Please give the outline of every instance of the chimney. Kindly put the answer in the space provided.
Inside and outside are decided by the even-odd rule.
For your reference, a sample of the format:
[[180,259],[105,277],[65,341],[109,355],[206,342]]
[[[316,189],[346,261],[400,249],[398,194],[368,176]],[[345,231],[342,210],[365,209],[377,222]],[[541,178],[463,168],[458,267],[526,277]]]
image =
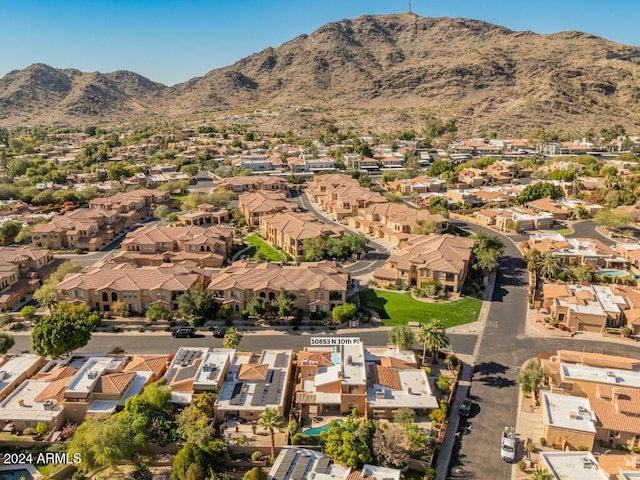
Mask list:
[[616,407],[617,409],[618,405],[618,401],[620,396],[620,394],[619,390],[614,388],[613,390],[612,388],[612,402]]

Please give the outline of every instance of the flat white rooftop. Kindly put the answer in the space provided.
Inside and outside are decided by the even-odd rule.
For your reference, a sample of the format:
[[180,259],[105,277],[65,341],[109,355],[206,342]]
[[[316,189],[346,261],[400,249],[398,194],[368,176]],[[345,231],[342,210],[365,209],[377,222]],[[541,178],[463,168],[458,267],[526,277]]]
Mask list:
[[591,452],[541,452],[540,455],[547,469],[559,480],[608,480],[608,476],[599,468],[596,460]]
[[217,348],[210,351],[206,352],[200,366],[195,375],[194,380],[194,390],[201,390],[214,389],[222,384],[224,380],[224,376],[229,368],[236,351],[232,349]]
[[2,392],[26,372],[42,361],[40,356],[29,354],[19,354],[14,356],[1,366],[0,367],[0,393]]
[[392,408],[412,408],[429,409],[438,408],[438,402],[431,390],[426,373],[420,369],[412,369],[397,371],[400,379],[401,390],[390,388],[386,386],[376,385],[369,385],[367,388],[367,400],[373,409]]
[[98,380],[104,373],[120,371],[125,367],[127,361],[125,357],[93,357],[88,359],[76,373],[68,384],[64,394],[65,398],[86,398],[93,389]]
[[351,345],[343,345],[341,354],[342,356],[343,383],[347,385],[362,385],[366,383],[366,369],[363,343],[359,344]]
[[570,379],[588,381],[631,388],[640,388],[640,372],[606,368],[600,368],[574,364],[561,363],[561,370],[563,377]]
[[545,392],[543,395],[543,410],[545,417],[546,423],[551,426],[578,431],[592,433],[596,434],[595,422],[597,417],[590,410],[590,406],[588,398],[583,398],[564,395],[553,394]]
[[411,351],[407,350],[400,350],[394,347],[386,346],[382,346],[378,347],[365,347],[364,351],[365,355],[365,359],[367,363],[371,362],[380,363],[383,357],[393,357],[408,363],[417,365],[415,354]]
[[34,380],[28,380],[23,383],[3,401],[0,404],[0,418],[7,420],[23,420],[44,421],[48,422],[62,413],[63,405],[54,399],[49,403],[35,401],[36,399],[51,383],[46,381]]
[[143,389],[153,374],[149,371],[142,371],[140,372],[135,372],[136,375],[122,396],[119,400],[96,400],[92,402],[87,411],[87,413],[113,413],[118,406],[124,406],[128,398],[139,394]]

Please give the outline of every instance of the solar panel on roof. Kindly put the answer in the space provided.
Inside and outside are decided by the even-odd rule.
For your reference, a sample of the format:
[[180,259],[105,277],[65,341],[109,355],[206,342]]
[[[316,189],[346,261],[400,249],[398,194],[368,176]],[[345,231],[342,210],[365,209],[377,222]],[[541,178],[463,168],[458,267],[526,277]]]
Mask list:
[[229,404],[232,405],[238,405],[240,404],[242,388],[243,388],[243,383],[241,382],[235,384],[231,399],[230,398]]
[[265,385],[262,381],[256,384],[256,385],[251,403],[252,406],[261,405],[262,403],[262,398],[265,387]]
[[285,479],[294,459],[295,459],[296,455],[295,450],[290,449],[286,449],[283,457],[275,472],[272,472],[271,475],[275,480],[285,480]]
[[327,470],[330,463],[330,458],[328,457],[323,457],[318,460],[318,461],[315,467],[315,471],[319,473],[327,473]]
[[274,366],[277,368],[282,368],[287,366],[287,355],[284,353],[278,353],[274,362]]
[[301,480],[304,476],[311,459],[310,455],[301,455],[298,459],[298,461],[295,466],[293,472],[291,476],[291,480]]
[[274,373],[272,380],[268,387],[266,403],[269,404],[276,404],[277,402],[278,394],[280,387],[279,385],[282,374],[278,369]]

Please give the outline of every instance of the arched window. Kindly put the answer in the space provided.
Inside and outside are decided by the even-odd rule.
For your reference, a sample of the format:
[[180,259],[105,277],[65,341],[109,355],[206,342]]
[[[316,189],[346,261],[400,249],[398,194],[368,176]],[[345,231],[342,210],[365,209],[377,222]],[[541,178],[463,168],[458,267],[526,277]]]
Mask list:
[[270,292],[269,295],[269,300],[271,301],[275,300],[275,294],[274,292]]
[[105,302],[109,301],[108,300],[108,294],[107,292],[103,292],[102,295],[102,300]]
[[111,300],[114,302],[118,301],[118,298],[117,293],[113,292],[112,292],[111,296]]
[[264,298],[266,297],[265,292],[260,292],[259,294],[260,298]]

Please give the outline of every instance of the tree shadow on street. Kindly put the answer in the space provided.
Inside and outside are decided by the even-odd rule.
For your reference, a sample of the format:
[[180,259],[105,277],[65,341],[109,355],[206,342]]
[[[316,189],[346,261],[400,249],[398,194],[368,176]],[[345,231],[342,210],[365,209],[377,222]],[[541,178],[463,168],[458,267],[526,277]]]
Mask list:
[[474,374],[477,373],[483,375],[487,375],[504,374],[508,371],[508,367],[493,361],[489,362],[484,362],[477,364],[474,368]]

